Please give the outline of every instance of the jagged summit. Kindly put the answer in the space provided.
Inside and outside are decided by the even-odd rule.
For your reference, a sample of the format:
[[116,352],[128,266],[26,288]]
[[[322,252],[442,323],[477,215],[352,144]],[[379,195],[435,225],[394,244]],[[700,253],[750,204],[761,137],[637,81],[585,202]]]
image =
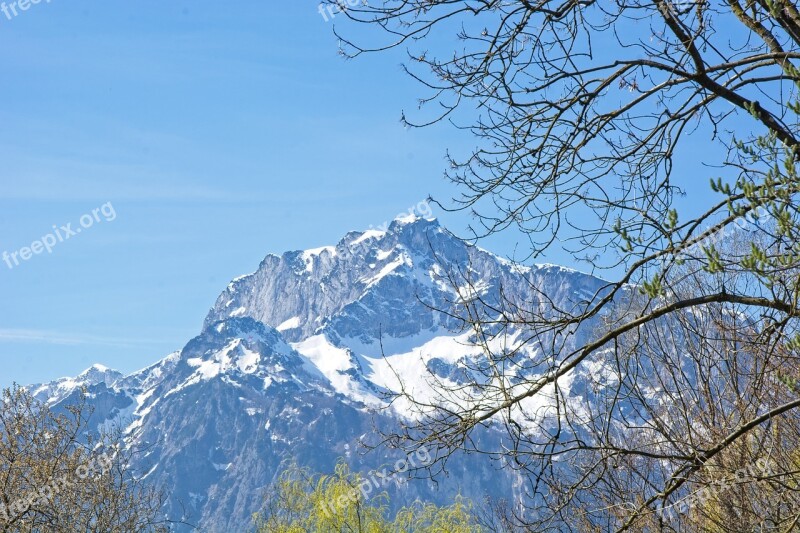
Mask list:
[[312,333],[322,325],[323,318],[333,314],[360,297],[367,288],[378,283],[385,277],[401,273],[414,266],[414,258],[431,257],[431,243],[458,247],[457,241],[442,229],[436,220],[412,216],[392,221],[386,228],[347,233],[336,245],[300,251],[286,252],[280,256],[270,255],[263,260],[256,272],[233,280],[219,298],[205,320],[205,327],[224,318],[248,316],[288,333],[289,337],[296,338],[305,333]]
[[[513,286],[519,291],[530,292],[530,280],[574,275],[581,283],[596,284],[596,278],[572,271],[543,268],[519,268],[493,254],[460,240],[440,226],[437,220],[411,215],[392,221],[385,229],[349,233],[335,245],[307,250],[267,256],[254,273],[234,279],[218,298],[205,320],[205,327],[226,318],[247,316],[280,330],[288,340],[296,341],[318,332],[332,321],[342,324],[340,314],[349,309],[349,316],[361,315],[373,324],[354,324],[355,328],[375,328],[379,322],[386,328],[399,328],[394,334],[404,336],[435,326],[431,315],[417,299],[432,304],[461,300],[458,284],[465,275],[488,292],[501,286]],[[409,308],[402,310],[395,304],[400,301],[410,304]]]

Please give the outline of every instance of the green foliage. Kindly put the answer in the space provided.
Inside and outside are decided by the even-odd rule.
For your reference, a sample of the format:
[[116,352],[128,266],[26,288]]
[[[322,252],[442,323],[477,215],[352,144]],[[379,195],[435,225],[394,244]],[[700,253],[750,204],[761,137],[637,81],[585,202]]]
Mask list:
[[359,490],[363,483],[367,483],[359,474],[351,472],[343,461],[336,466],[334,475],[317,475],[304,468],[291,467],[281,475],[268,499],[266,512],[255,516],[255,532],[260,533],[356,532],[365,533],[469,533],[482,531],[473,518],[471,503],[459,496],[451,506],[440,507],[430,503],[419,502],[399,510],[393,520],[388,517],[388,496],[385,492],[370,497]]
[[714,245],[704,246],[702,251],[705,253],[708,263],[705,267],[705,270],[710,273],[719,273],[724,271],[721,254]]
[[664,292],[660,276],[656,276],[649,280],[644,280],[640,289],[641,293],[651,298],[655,298],[661,296]]

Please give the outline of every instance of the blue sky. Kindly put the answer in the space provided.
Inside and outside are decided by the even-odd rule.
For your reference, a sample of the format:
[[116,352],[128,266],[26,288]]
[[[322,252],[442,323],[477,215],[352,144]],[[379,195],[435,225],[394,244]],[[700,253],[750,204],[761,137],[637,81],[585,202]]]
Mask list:
[[[415,106],[418,88],[400,72],[401,55],[366,58],[356,62],[340,59],[330,25],[318,14],[316,2],[136,2],[53,1],[34,5],[10,20],[0,13],[0,95],[0,251],[16,251],[61,225],[79,226],[79,217],[110,201],[117,215],[11,269],[0,262],[0,284],[4,305],[0,309],[0,385],[36,382],[77,373],[97,361],[127,372],[140,368],[179,348],[198,332],[205,313],[231,278],[254,270],[265,254],[335,243],[347,230],[377,226],[429,195],[449,194],[442,176],[444,151],[458,136],[447,127],[407,131],[399,122],[401,111]],[[466,223],[463,217],[443,217],[456,231]]]
[[[17,251],[62,225],[78,226],[80,217],[111,201],[116,218],[99,220],[74,237],[10,269],[0,262],[0,362],[0,385],[38,382],[76,374],[96,361],[128,373],[156,361],[197,334],[207,310],[231,278],[254,270],[265,254],[335,243],[346,231],[380,225],[430,195],[447,200],[454,192],[442,176],[446,148],[471,148],[470,138],[445,125],[422,130],[406,130],[400,123],[401,110],[414,110],[421,88],[400,71],[401,51],[349,61],[339,58],[331,24],[323,20],[314,1],[277,2],[123,1],[45,0],[9,19],[0,12],[0,189],[0,251]],[[516,236],[510,234],[483,244],[501,254],[513,254]],[[438,212],[437,216],[455,233],[464,232],[468,218]],[[571,265],[570,256],[555,253],[549,260]]]

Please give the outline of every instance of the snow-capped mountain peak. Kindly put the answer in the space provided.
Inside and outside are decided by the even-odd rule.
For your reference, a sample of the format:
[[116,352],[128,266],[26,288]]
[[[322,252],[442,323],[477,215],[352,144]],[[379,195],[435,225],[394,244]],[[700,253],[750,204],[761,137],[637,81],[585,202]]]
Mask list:
[[[434,219],[408,215],[376,229],[348,233],[335,245],[266,256],[255,272],[232,280],[208,313],[201,332],[181,349],[154,365],[126,377],[98,365],[76,377],[31,388],[38,397],[53,404],[68,404],[82,386],[89,390],[97,428],[122,427],[129,445],[149,450],[136,464],[142,474],[168,486],[171,498],[165,513],[185,512],[215,531],[243,530],[263,502],[261,494],[289,459],[328,472],[341,456],[358,467],[362,460],[378,467],[386,457],[364,459],[355,451],[377,426],[387,428],[414,415],[401,400],[387,407],[385,394],[404,389],[420,400],[435,398],[430,385],[432,376],[441,383],[462,384],[472,378],[471,370],[487,363],[484,347],[475,342],[473,331],[452,314],[436,310],[457,311],[466,302],[498,305],[501,294],[522,311],[532,306],[556,305],[565,310],[594,298],[606,283],[592,276],[552,266],[520,267],[455,237]],[[540,372],[535,362],[544,360],[546,338],[532,344],[520,329],[505,331],[488,341],[492,350],[517,353],[519,375]],[[455,459],[456,475],[446,484],[450,492],[470,493],[470,481],[496,488],[498,493],[513,493],[513,476],[498,477],[492,464],[468,464]],[[424,486],[395,500],[401,504],[419,496],[436,502],[437,492]]]

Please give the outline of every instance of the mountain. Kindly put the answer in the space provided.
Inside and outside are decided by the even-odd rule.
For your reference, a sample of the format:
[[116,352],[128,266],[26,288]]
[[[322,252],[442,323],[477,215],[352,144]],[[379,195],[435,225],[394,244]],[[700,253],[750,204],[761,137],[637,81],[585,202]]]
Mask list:
[[[388,431],[417,414],[401,401],[387,408],[386,394],[404,387],[419,401],[433,397],[428,376],[454,383],[466,381],[475,365],[486,364],[484,352],[470,330],[450,312],[465,302],[474,302],[481,313],[504,307],[568,310],[599,297],[606,283],[596,277],[555,266],[520,267],[455,237],[434,220],[411,216],[393,221],[384,231],[350,232],[334,246],[267,256],[253,273],[233,280],[211,308],[197,337],[156,364],[126,377],[98,365],[75,378],[30,387],[37,397],[55,406],[69,404],[84,387],[89,393],[95,427],[122,426],[128,446],[147,451],[136,456],[135,470],[165,489],[170,496],[164,514],[203,526],[204,531],[243,531],[263,503],[264,492],[291,460],[319,472],[330,472],[341,457],[356,471],[366,474],[410,458],[382,449],[365,454],[361,444],[377,441],[376,431]],[[482,456],[456,455],[447,465],[447,474],[436,479],[385,485],[397,506],[419,498],[443,503],[459,492],[479,501],[485,496],[520,498],[521,482],[513,470]],[[495,348],[513,350],[518,360],[517,373],[528,377],[542,371],[537,362],[579,341],[592,324],[585,324],[563,339],[540,336],[532,343],[523,329],[498,332],[491,341]],[[487,430],[475,435],[489,447],[501,445],[501,433]],[[573,388],[578,402],[587,399],[588,389],[577,382]]]
[[28,388],[37,400],[51,404],[57,404],[72,394],[75,390],[83,387],[87,388],[101,384],[105,384],[111,386],[124,377],[122,373],[108,368],[100,364],[96,364],[91,367],[74,378],[67,377],[45,384],[30,385]]

